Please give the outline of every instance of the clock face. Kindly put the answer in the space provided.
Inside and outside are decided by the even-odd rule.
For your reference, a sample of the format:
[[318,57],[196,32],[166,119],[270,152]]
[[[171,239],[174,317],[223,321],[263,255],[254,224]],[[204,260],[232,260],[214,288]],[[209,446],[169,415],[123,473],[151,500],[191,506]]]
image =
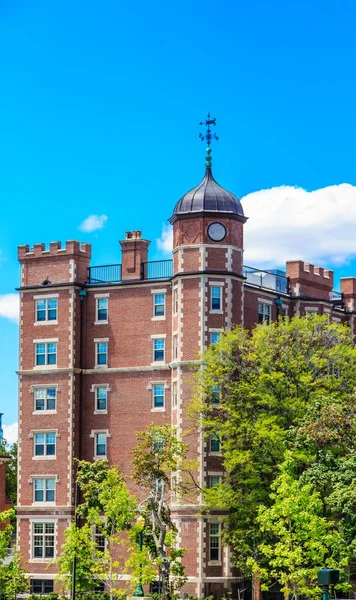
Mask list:
[[226,229],[223,224],[222,224],[218,222],[214,222],[209,225],[208,230],[208,234],[210,238],[214,241],[221,241],[225,238],[226,234]]

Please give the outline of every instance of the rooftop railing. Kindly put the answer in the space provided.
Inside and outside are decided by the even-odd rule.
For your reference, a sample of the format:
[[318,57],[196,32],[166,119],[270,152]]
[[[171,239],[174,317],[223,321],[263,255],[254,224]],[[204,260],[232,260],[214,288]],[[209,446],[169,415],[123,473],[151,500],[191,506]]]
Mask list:
[[[246,279],[246,283],[255,286],[259,288],[263,288],[287,294],[289,291],[288,279],[284,271],[278,270],[263,270],[248,266],[243,266],[243,274]],[[93,285],[98,284],[113,284],[122,282],[122,264],[113,264],[111,265],[106,265],[89,267],[88,283]],[[173,275],[173,260],[157,261],[143,262],[141,265],[141,280],[151,280],[170,279]]]
[[289,291],[289,282],[285,272],[277,269],[273,270],[262,270],[244,265],[243,270],[243,274],[246,279],[246,283],[250,284],[259,288],[263,288],[287,294]]
[[90,284],[107,283],[120,283],[122,280],[122,271],[121,264],[114,264],[110,265],[97,266],[89,267],[89,274],[88,276]]
[[141,278],[144,280],[158,279],[162,279],[171,278],[173,275],[173,260],[164,260],[162,261],[157,261],[145,262],[141,264]]

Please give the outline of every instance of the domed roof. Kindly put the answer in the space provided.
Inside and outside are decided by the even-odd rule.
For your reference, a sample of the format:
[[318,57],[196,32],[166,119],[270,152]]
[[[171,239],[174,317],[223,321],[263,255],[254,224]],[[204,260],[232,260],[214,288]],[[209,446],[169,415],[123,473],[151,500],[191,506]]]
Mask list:
[[237,197],[230,192],[219,185],[213,177],[211,166],[207,166],[203,180],[195,187],[182,196],[175,206],[173,214],[170,220],[175,221],[178,216],[200,213],[224,213],[228,215],[235,215],[235,218],[246,221],[241,203]]

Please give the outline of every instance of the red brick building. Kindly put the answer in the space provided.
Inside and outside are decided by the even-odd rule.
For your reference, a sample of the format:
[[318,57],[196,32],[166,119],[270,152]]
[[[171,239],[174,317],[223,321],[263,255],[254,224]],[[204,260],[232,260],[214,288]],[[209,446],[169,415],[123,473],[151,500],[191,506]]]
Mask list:
[[[287,262],[286,271],[264,271],[243,266],[243,230],[246,219],[238,198],[215,183],[208,160],[205,176],[198,186],[183,196],[176,205],[170,220],[174,232],[173,261],[148,262],[148,242],[139,231],[128,232],[121,242],[122,264],[97,267],[91,265],[91,246],[69,240],[63,249],[58,242],[19,247],[18,254],[21,267],[21,309],[19,451],[19,490],[17,511],[19,547],[31,576],[34,591],[49,592],[53,587],[54,567],[47,564],[60,552],[64,531],[72,518],[74,501],[73,457],[90,460],[106,457],[126,474],[130,473],[129,451],[136,444],[136,432],[153,422],[174,424],[180,436],[185,427],[186,411],[191,395],[191,365],[199,363],[200,355],[210,343],[216,343],[221,332],[239,323],[250,328],[257,322],[311,312],[327,313],[334,322],[347,320],[354,330],[356,278],[342,279],[341,293],[333,293],[333,272],[298,261]],[[189,579],[184,590],[199,597],[212,593],[218,596],[231,589],[234,595],[239,581],[232,567],[230,549],[221,545],[219,516],[201,517],[199,509],[202,499],[198,495],[193,504],[178,499],[172,509],[178,527],[180,543],[188,548],[184,561]],[[201,438],[191,439],[191,455],[200,458],[199,485],[212,485],[222,476],[218,440],[212,439],[206,444]]]

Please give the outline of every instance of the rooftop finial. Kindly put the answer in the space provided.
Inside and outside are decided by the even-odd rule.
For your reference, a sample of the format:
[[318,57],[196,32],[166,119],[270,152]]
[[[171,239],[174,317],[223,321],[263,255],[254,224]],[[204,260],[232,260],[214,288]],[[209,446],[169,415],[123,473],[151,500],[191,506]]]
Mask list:
[[203,141],[207,142],[206,168],[211,168],[212,161],[211,150],[210,145],[211,147],[211,141],[214,140],[218,141],[219,137],[214,133],[212,133],[210,126],[216,126],[216,118],[211,118],[211,115],[208,113],[206,120],[199,123],[202,126],[206,126],[206,134],[199,133],[199,138]]

